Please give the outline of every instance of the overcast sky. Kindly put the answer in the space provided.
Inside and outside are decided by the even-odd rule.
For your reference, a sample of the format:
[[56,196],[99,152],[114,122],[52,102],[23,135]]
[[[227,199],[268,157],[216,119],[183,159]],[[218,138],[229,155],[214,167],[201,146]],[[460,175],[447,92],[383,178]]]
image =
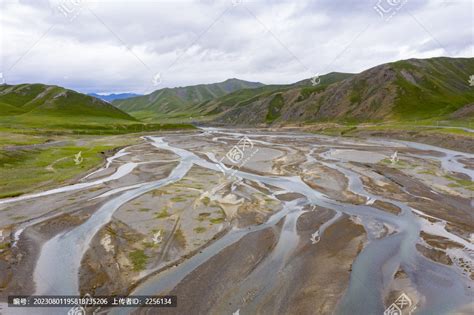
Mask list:
[[267,83],[289,83],[331,71],[358,72],[382,63],[403,59],[439,56],[474,57],[474,9],[472,0],[299,0],[286,1],[266,0],[160,0],[133,1],[93,0],[1,0],[1,73],[8,84],[41,82],[63,86],[83,92],[130,92],[145,93],[159,88],[218,82],[234,77],[246,80]]

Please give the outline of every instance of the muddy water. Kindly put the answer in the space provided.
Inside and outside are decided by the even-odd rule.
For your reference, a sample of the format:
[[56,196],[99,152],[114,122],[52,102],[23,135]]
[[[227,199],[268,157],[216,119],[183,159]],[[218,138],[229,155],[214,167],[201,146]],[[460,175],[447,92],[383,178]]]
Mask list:
[[411,148],[416,148],[414,149],[420,150],[440,152],[445,155],[441,157],[431,157],[441,162],[443,168],[449,171],[454,172],[465,174],[471,178],[471,180],[474,180],[474,170],[469,169],[463,164],[458,160],[463,158],[470,159],[474,159],[474,154],[465,153],[437,147],[429,145],[405,141],[399,141]]
[[[166,292],[172,289],[189,274],[198,267],[217,254],[223,249],[235,243],[247,235],[276,225],[283,218],[286,222],[284,226],[282,237],[280,237],[279,245],[273,255],[281,261],[287,256],[286,253],[293,248],[297,240],[295,233],[295,226],[297,217],[303,212],[301,210],[302,200],[295,201],[286,203],[282,210],[271,216],[267,222],[261,225],[243,229],[234,229],[226,235],[210,245],[199,253],[180,265],[162,273],[158,277],[153,277],[135,289],[131,294],[138,295],[153,295],[159,292]],[[123,309],[114,309],[112,314],[128,314],[131,308]],[[293,245],[288,248],[284,245]]]
[[136,168],[137,164],[132,162],[120,166],[113,174],[105,178],[90,182],[84,183],[80,183],[59,188],[50,190],[43,192],[31,194],[0,200],[0,204],[12,203],[14,202],[32,199],[61,193],[84,189],[91,187],[96,186],[100,184],[119,179],[132,172]]
[[36,286],[36,293],[42,295],[54,294],[73,295],[79,293],[78,278],[78,274],[82,258],[88,248],[93,237],[101,228],[110,221],[114,211],[127,202],[145,193],[163,186],[180,180],[190,169],[192,165],[190,161],[183,159],[179,165],[175,168],[167,178],[150,183],[145,184],[110,200],[101,207],[83,224],[63,234],[59,234],[43,245],[34,274]]
[[[428,301],[428,307],[419,310],[419,314],[442,314],[455,307],[459,303],[468,302],[472,296],[465,292],[469,282],[456,280],[462,280],[454,270],[443,267],[430,261],[417,252],[415,246],[419,237],[420,228],[411,208],[402,203],[371,194],[365,190],[359,176],[353,171],[343,168],[337,163],[331,164],[319,161],[324,165],[335,169],[344,174],[348,179],[350,191],[365,197],[369,200],[380,200],[394,205],[403,210],[398,218],[404,221],[404,228],[394,235],[378,240],[373,240],[356,259],[351,276],[351,282],[347,293],[341,304],[339,312],[347,314],[354,310],[367,311],[367,303],[373,300],[367,298],[367,287],[378,287],[380,291],[384,289],[380,284],[389,282],[393,274],[401,267],[411,278]],[[442,149],[441,152],[447,153],[445,157],[440,158],[441,164],[451,171],[463,172],[469,175],[470,171],[461,166],[461,164],[455,159],[465,154],[455,154],[451,151]],[[410,147],[434,150],[436,147],[409,143]],[[447,283],[453,294],[444,294]],[[369,305],[369,309],[380,309],[381,305]],[[372,273],[371,270],[382,270],[380,274]]]
[[[314,148],[306,155],[306,164],[316,163],[336,170],[347,178],[350,191],[367,199],[366,205],[347,204],[333,200],[324,194],[310,187],[297,176],[264,176],[238,170],[233,174],[238,178],[259,183],[275,194],[282,191],[301,194],[304,198],[285,203],[283,209],[272,216],[264,224],[244,229],[235,228],[203,250],[180,265],[148,278],[131,293],[143,295],[164,293],[174,288],[188,275],[228,246],[237,242],[245,236],[268,227],[275,227],[279,221],[283,223],[278,241],[270,256],[262,262],[242,284],[232,300],[239,314],[253,314],[258,308],[259,302],[272,292],[272,288],[278,280],[277,275],[282,269],[300,240],[296,230],[296,223],[305,206],[318,206],[334,210],[337,214],[313,235],[313,242],[324,235],[324,230],[333,224],[343,214],[357,217],[366,229],[370,241],[354,262],[348,288],[336,311],[340,314],[382,314],[384,309],[383,298],[397,270],[402,268],[425,300],[422,307],[417,308],[417,314],[446,314],[473,300],[472,282],[461,275],[453,268],[430,261],[418,253],[415,246],[419,240],[421,228],[419,221],[411,208],[403,203],[372,194],[365,190],[359,174],[345,167],[347,156],[342,159],[328,153],[319,155],[314,154],[315,150],[327,146],[330,153],[331,142],[341,144],[331,138],[300,134],[245,134],[257,143],[268,146],[288,147],[279,140],[293,138],[310,143],[312,139],[323,140],[324,145],[310,145]],[[72,230],[57,235],[44,244],[34,272],[34,280],[36,284],[36,294],[78,294],[78,276],[81,261],[95,234],[110,221],[114,212],[121,206],[133,199],[152,190],[180,180],[195,165],[218,172],[222,171],[212,162],[202,158],[190,151],[169,144],[165,139],[158,137],[146,137],[151,146],[170,151],[179,156],[180,162],[167,178],[158,181],[140,184],[117,190],[103,196],[111,198],[85,222]],[[471,157],[461,153],[412,143],[396,142],[399,146],[440,152],[443,156],[430,156],[426,151],[418,154],[439,160],[445,169],[466,174],[472,178],[472,171],[465,168],[457,159]],[[135,167],[135,163],[126,163],[118,168],[115,174],[107,178],[57,189],[19,199],[34,198],[71,190],[79,189],[124,176]],[[222,139],[239,139],[244,133],[210,129],[201,134],[211,134],[217,143]],[[264,283],[258,298],[247,304],[238,303],[254,283]],[[373,200],[380,200],[395,205],[402,210],[398,216],[372,207]],[[372,231],[374,225],[388,226],[396,232],[381,238],[375,237]],[[44,314],[63,314],[64,310],[44,309]],[[128,314],[131,309],[114,309],[113,313]],[[3,202],[14,202],[18,200],[12,199]]]
[[[432,314],[437,309],[441,314],[460,305],[470,302],[472,293],[465,289],[469,283],[453,270],[445,266],[430,262],[417,252],[415,246],[419,238],[420,228],[410,208],[399,202],[393,201],[370,194],[365,191],[358,175],[346,169],[336,168],[349,178],[350,187],[355,193],[394,204],[402,209],[401,215],[397,216],[384,212],[369,206],[359,206],[339,203],[310,188],[297,177],[283,177],[261,176],[238,171],[235,175],[240,178],[251,180],[278,187],[286,191],[303,194],[309,203],[361,218],[365,225],[373,221],[394,227],[398,233],[379,240],[372,240],[355,261],[352,272],[350,286],[339,307],[338,313],[345,314],[370,314],[383,313],[384,308],[382,300],[382,294],[393,276],[400,267],[404,269],[418,289],[426,298],[427,308],[419,310],[419,313]],[[171,270],[164,282],[161,275],[148,279],[144,284],[138,287],[134,293],[139,294],[149,294],[161,292],[167,292],[163,284],[169,289],[177,285],[184,276],[192,271],[198,266],[197,261],[191,263],[184,263],[182,268],[176,271]],[[168,149],[181,156],[192,157],[193,163],[206,168],[215,169],[215,165],[179,148],[172,148],[163,143],[161,139],[149,138],[156,141],[156,146]],[[200,256],[199,262],[203,262],[213,256],[213,251]],[[252,312],[252,305],[247,305],[239,310],[243,313]],[[447,288],[452,294],[446,294]],[[279,271],[272,268],[273,272]],[[226,243],[224,238],[222,243]]]

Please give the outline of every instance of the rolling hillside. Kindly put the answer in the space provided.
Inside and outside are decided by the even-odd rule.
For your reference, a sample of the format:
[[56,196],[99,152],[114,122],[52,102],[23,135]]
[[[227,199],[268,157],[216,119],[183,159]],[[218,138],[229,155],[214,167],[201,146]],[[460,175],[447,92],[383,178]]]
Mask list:
[[469,76],[474,74],[474,58],[443,58],[413,59],[380,65],[353,76],[349,76],[339,81],[325,83],[323,78],[319,85],[312,87],[309,80],[300,82],[291,87],[280,88],[230,104],[224,100],[218,99],[213,106],[213,114],[217,114],[215,122],[227,124],[245,124],[249,125],[300,122],[335,121],[343,122],[392,121],[401,121],[423,119],[473,119],[474,88],[469,85]]
[[[189,111],[195,113],[195,115],[213,115],[219,117],[224,116],[228,112],[232,114],[238,114],[239,110],[253,104],[261,104],[265,106],[264,102],[270,97],[283,93],[294,91],[300,91],[303,96],[316,90],[324,88],[334,83],[344,80],[353,76],[354,74],[333,72],[325,75],[320,76],[319,84],[314,88],[310,79],[303,80],[293,84],[285,85],[267,85],[257,88],[240,90],[216,99],[204,102],[196,105],[189,108]],[[268,107],[269,110],[274,112],[279,105],[274,102],[273,105]],[[241,119],[248,119],[242,116]],[[235,123],[240,124],[236,120]]]
[[160,89],[150,94],[142,96],[130,98],[123,100],[116,100],[112,102],[114,106],[138,118],[163,117],[189,116],[190,113],[188,108],[193,105],[229,94],[229,93],[243,89],[249,89],[261,87],[263,84],[256,82],[251,82],[234,79],[229,79],[223,82],[211,84],[204,84],[192,86]]
[[309,79],[286,85],[268,85],[232,79],[220,83],[161,89],[147,95],[112,101],[113,105],[93,97],[59,87],[39,84],[0,85],[0,120],[7,122],[34,121],[38,123],[55,123],[59,120],[67,124],[80,123],[107,123],[111,121],[134,122],[139,119],[149,122],[179,123],[193,121],[209,122],[228,125],[274,125],[306,122],[342,122],[346,123],[427,120],[474,120],[474,88],[467,82],[474,71],[474,58],[441,58],[413,59],[380,65],[357,74],[331,73],[321,76],[319,84],[314,86]]
[[0,85],[0,117],[10,120],[34,120],[46,122],[53,120],[60,120],[65,121],[73,119],[74,121],[85,120],[90,122],[107,120],[114,121],[137,121],[134,118],[106,102],[93,97],[60,87],[40,84],[22,84],[18,85]]

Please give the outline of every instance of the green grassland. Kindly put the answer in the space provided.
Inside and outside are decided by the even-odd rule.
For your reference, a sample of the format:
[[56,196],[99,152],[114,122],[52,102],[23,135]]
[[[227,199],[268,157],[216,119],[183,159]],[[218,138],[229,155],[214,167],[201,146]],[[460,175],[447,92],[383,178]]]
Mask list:
[[108,117],[97,117],[74,115],[71,116],[65,115],[60,116],[56,115],[20,115],[16,116],[0,116],[0,131],[8,131],[13,133],[44,134],[82,134],[99,135],[108,134],[112,135],[139,132],[190,129],[196,129],[193,125],[181,122],[175,123],[164,121],[161,123],[144,123],[139,121],[135,121],[116,119],[112,119]]
[[[69,123],[65,119],[48,118],[46,123],[42,125],[43,119],[36,119],[26,122],[23,118],[19,120],[0,117],[0,198],[16,196],[36,190],[42,190],[63,184],[103,163],[106,156],[104,152],[136,143],[141,140],[140,135],[144,133],[157,133],[176,130],[195,129],[193,125],[173,124],[133,124],[127,123],[121,124],[111,123],[104,119],[101,124],[98,120],[89,124],[86,120],[68,118],[75,123]],[[74,161],[74,155],[81,152],[84,161],[77,166]]]
[[131,261],[133,270],[138,272],[144,270],[146,266],[149,257],[145,254],[144,250],[135,250],[130,253],[129,254],[129,258]]
[[[467,80],[474,71],[474,58],[454,60],[450,60],[446,58],[433,58],[425,61],[423,67],[416,68],[407,61],[399,61],[392,64],[392,67],[397,70],[397,78],[395,82],[398,88],[398,98],[396,99],[393,116],[401,120],[410,119],[425,119],[439,117],[445,117],[466,104],[472,103],[474,99],[474,90],[468,85]],[[402,76],[402,70],[406,73],[410,72],[413,77],[418,77],[416,84]]]
[[[105,153],[115,148],[137,143],[140,138],[129,136],[102,136],[38,135],[31,136],[27,134],[0,132],[0,198],[11,197],[34,191],[42,190],[67,183],[71,179],[83,174],[87,171],[96,167],[104,162]],[[80,164],[75,164],[75,155],[80,152],[83,159]]]
[[[114,149],[142,141],[139,136],[144,133],[158,133],[168,131],[194,129],[194,125],[181,123],[177,124],[166,121],[159,123],[145,123],[136,119],[107,103],[89,96],[59,87],[40,84],[22,84],[14,86],[6,85],[0,86],[0,198],[16,196],[34,191],[38,191],[66,184],[101,164],[108,155],[112,154]],[[74,156],[80,152],[83,159],[80,163],[76,164]]]
[[[41,126],[41,120],[35,120],[26,125],[25,120],[17,121],[10,121],[0,116],[0,198],[16,196],[36,190],[42,190],[64,184],[76,177],[94,168],[103,163],[106,156],[102,153],[140,141],[140,135],[144,133],[158,133],[167,131],[193,129],[193,125],[173,124],[108,124],[105,119],[102,124],[97,121],[93,123],[74,119],[74,124],[69,124],[62,119],[54,119],[48,124]],[[84,161],[77,166],[74,161],[74,155],[81,152]]]
[[316,133],[337,136],[355,136],[360,132],[364,131],[397,132],[412,132],[440,134],[447,134],[465,136],[465,137],[474,138],[474,133],[463,129],[464,128],[474,130],[474,120],[456,121],[450,121],[446,120],[442,121],[430,120],[424,120],[420,121],[394,121],[383,123],[354,123],[332,122],[316,122],[303,124],[307,128],[315,128],[312,130]]

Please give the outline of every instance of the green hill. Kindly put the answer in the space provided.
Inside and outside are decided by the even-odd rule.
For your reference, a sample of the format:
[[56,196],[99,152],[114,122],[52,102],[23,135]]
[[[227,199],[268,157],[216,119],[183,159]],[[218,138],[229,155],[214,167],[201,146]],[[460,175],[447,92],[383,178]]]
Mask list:
[[470,75],[474,74],[474,58],[443,58],[413,59],[380,65],[355,75],[339,76],[332,74],[331,79],[324,82],[324,75],[319,85],[313,87],[309,79],[295,84],[289,88],[287,86],[263,93],[242,98],[230,104],[222,99],[215,100],[213,106],[214,122],[228,124],[275,124],[330,121],[339,122],[370,122],[445,119],[473,120],[474,89],[468,82]]
[[20,108],[6,103],[0,102],[0,115],[5,115],[3,116],[10,115],[16,115],[24,113],[24,111]]
[[189,108],[197,104],[211,100],[239,90],[257,88],[264,85],[257,82],[251,82],[235,79],[229,79],[223,82],[211,84],[204,84],[192,86],[160,89],[150,94],[142,96],[129,98],[124,100],[116,100],[112,102],[113,105],[137,118],[143,119],[159,117],[159,118],[172,117],[188,117],[193,115]]
[[357,74],[338,73],[334,72],[320,76],[317,86],[309,79],[286,85],[264,85],[259,83],[230,79],[220,83],[161,89],[147,95],[112,101],[113,105],[98,99],[59,87],[39,84],[6,85],[0,86],[0,122],[56,124],[60,121],[65,124],[95,123],[99,124],[137,122],[136,119],[152,122],[181,123],[193,121],[210,122],[229,125],[270,125],[319,122],[342,122],[347,123],[370,122],[402,122],[418,120],[443,120],[474,121],[474,88],[469,85],[468,79],[474,72],[474,58],[452,58],[440,57],[428,59],[411,59],[380,65]]
[[[280,111],[284,104],[284,99],[280,100],[282,93],[291,93],[296,90],[300,99],[306,98],[316,91],[321,90],[334,83],[344,80],[353,76],[353,74],[333,72],[319,77],[319,85],[313,86],[312,79],[308,79],[297,82],[293,84],[283,85],[267,85],[253,89],[246,89],[234,92],[219,98],[199,104],[189,109],[196,115],[211,115],[221,123],[223,120],[236,118],[235,122],[228,122],[232,124],[252,123],[253,117],[245,117],[245,114],[241,116],[240,113],[244,112],[247,107],[256,107],[263,106],[268,111],[264,115],[263,121],[272,122],[280,116]],[[256,123],[262,122],[260,114],[255,122]],[[269,99],[271,101],[266,104]]]
[[19,115],[23,117],[50,118],[52,117],[63,118],[79,117],[86,118],[90,121],[107,119],[114,120],[119,120],[134,121],[134,118],[104,101],[98,99],[93,97],[60,87],[40,84],[22,84],[18,85],[0,85],[0,117],[4,116]]

